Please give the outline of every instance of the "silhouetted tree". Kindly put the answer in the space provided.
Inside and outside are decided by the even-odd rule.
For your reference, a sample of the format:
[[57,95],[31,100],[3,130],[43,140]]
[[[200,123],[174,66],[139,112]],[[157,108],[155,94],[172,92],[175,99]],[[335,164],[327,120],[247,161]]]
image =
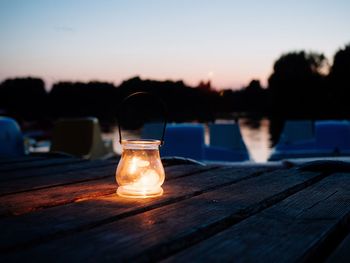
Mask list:
[[119,102],[118,91],[113,84],[102,82],[94,82],[84,83],[78,82],[74,83],[70,82],[60,82],[53,85],[52,89],[49,95],[52,118],[67,117],[95,116],[103,121],[113,121],[116,116],[116,107]]
[[243,95],[245,106],[245,111],[249,112],[249,111],[257,113],[265,114],[267,111],[268,98],[267,94],[267,90],[262,88],[262,87],[259,80],[252,80],[249,84],[243,91]]
[[267,114],[268,104],[267,102],[268,98],[267,90],[262,87],[259,80],[252,80],[248,86],[236,91],[229,90],[225,90],[220,93],[222,100],[223,107],[224,111],[238,112],[242,114],[257,115],[261,116]]
[[263,91],[263,89],[261,85],[259,80],[252,80],[249,84],[245,89],[246,91],[251,93],[258,94],[258,93]]
[[147,91],[158,95],[167,105],[169,113],[169,121],[203,120],[210,120],[213,118],[216,108],[216,92],[211,90],[195,88],[187,86],[183,81],[165,81],[143,80],[138,77],[133,78],[123,82],[118,88],[123,97],[134,92],[141,91]]
[[332,109],[336,112],[343,112],[348,115],[350,112],[349,100],[350,96],[350,43],[343,48],[337,51],[334,57],[333,62],[328,78],[328,83],[329,97],[331,104]]
[[[261,116],[268,115],[272,118],[272,130],[279,131],[285,118],[330,118],[341,117],[350,113],[348,100],[350,93],[350,44],[337,51],[334,57],[334,61],[328,76],[324,76],[328,69],[327,60],[323,54],[303,51],[286,53],[276,60],[266,89],[262,87],[259,80],[252,80],[248,86],[236,91],[230,89],[218,91],[212,88],[210,81],[202,81],[195,87],[190,87],[182,81],[166,81],[144,80],[138,76],[124,81],[117,87],[111,83],[97,82],[84,83],[80,82],[59,82],[54,84],[49,94],[46,93],[43,80],[35,78],[27,78],[7,79],[0,84],[0,112],[20,118],[36,120],[46,118],[56,119],[62,117],[95,116],[101,120],[110,123],[115,121],[120,108],[121,101],[130,94],[139,91],[147,91],[155,94],[165,101],[169,111],[168,121],[189,121],[193,120],[206,121],[214,120],[218,116],[257,116],[258,120]],[[141,122],[135,122],[137,126],[148,116],[159,118],[159,109],[147,100],[141,99],[132,106],[136,117],[140,117]]]
[[212,91],[211,82],[210,80],[206,82],[202,81],[201,80],[197,87],[199,89],[204,90],[210,92],[208,91]]
[[36,78],[29,78],[22,78],[8,79],[4,81],[0,84],[0,108],[4,109],[7,114],[20,119],[33,120],[41,119],[47,117],[47,95],[44,83],[42,79]]
[[268,81],[269,85],[268,89],[270,93],[272,101],[272,110],[274,114],[292,117],[290,116],[306,117],[318,113],[322,106],[324,99],[325,90],[323,81],[324,77],[322,73],[327,65],[327,60],[323,54],[315,53],[307,53],[303,51],[284,54],[275,62],[273,69],[274,70]]

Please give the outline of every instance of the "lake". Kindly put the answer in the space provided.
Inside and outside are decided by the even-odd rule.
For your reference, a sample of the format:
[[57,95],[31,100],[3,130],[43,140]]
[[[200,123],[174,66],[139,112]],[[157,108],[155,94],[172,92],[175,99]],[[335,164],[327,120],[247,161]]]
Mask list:
[[[269,120],[265,118],[258,120],[254,120],[243,118],[239,118],[239,124],[240,128],[243,139],[253,160],[260,163],[262,162],[266,162],[269,157],[271,153],[271,148],[269,128],[270,122]],[[104,139],[108,139],[113,140],[113,145],[114,151],[120,154],[121,152],[121,147],[118,141],[119,136],[117,127],[112,128],[112,132],[103,134]],[[141,130],[123,130],[123,138],[133,139],[140,138]],[[209,135],[208,128],[207,124],[204,124],[206,133],[205,136],[206,144],[210,143],[209,142]],[[218,120],[218,122],[230,122],[223,120]]]

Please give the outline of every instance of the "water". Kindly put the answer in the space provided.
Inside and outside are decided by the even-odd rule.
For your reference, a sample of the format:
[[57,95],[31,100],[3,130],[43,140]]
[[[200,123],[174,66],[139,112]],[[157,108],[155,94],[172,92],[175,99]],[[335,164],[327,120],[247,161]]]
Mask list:
[[244,141],[252,158],[256,162],[266,162],[270,155],[272,150],[271,148],[269,128],[270,122],[268,119],[262,119],[258,121],[256,126],[254,127],[248,124],[249,123],[247,119],[243,119],[239,121],[241,133]]
[[[256,162],[266,162],[271,154],[270,139],[269,129],[270,121],[267,119],[254,120],[241,118],[239,121],[240,128],[243,139],[246,145],[252,159]],[[113,140],[113,145],[114,151],[120,154],[121,152],[121,147],[118,141],[119,137],[118,128],[114,127],[111,133],[103,134],[103,138],[106,139]],[[140,138],[141,130],[122,130],[123,138],[133,139]],[[209,132],[208,127],[205,123],[205,140],[207,145],[209,142]]]

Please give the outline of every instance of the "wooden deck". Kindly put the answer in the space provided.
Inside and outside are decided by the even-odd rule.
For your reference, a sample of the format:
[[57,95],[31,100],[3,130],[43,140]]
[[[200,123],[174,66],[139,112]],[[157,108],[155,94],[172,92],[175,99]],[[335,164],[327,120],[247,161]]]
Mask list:
[[118,197],[115,193],[117,187],[114,176],[117,163],[112,161],[85,161],[80,159],[60,158],[28,157],[0,160],[0,262],[27,261],[32,262],[152,262],[156,261],[177,262],[350,262],[350,171],[347,166],[336,163],[321,165],[286,166],[278,165],[233,166],[211,165],[204,166],[187,164],[166,166],[166,177],[163,196],[151,199],[127,199]]

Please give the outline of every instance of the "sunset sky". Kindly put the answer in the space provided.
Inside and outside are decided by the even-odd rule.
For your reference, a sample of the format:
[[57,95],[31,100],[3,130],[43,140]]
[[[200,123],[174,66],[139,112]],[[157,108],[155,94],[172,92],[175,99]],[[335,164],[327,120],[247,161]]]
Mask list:
[[249,83],[252,78],[259,79],[265,84],[275,60],[283,53],[296,50],[323,52],[330,60],[338,49],[350,42],[350,1],[328,0],[261,1],[209,0],[95,0],[0,0],[0,81],[10,77],[34,76],[43,78],[48,86],[57,81],[62,80],[84,81],[97,80],[112,82],[118,84],[123,80],[138,75],[143,78],[183,80],[190,85],[196,85],[201,80],[211,79],[214,86],[218,88],[239,88]]

